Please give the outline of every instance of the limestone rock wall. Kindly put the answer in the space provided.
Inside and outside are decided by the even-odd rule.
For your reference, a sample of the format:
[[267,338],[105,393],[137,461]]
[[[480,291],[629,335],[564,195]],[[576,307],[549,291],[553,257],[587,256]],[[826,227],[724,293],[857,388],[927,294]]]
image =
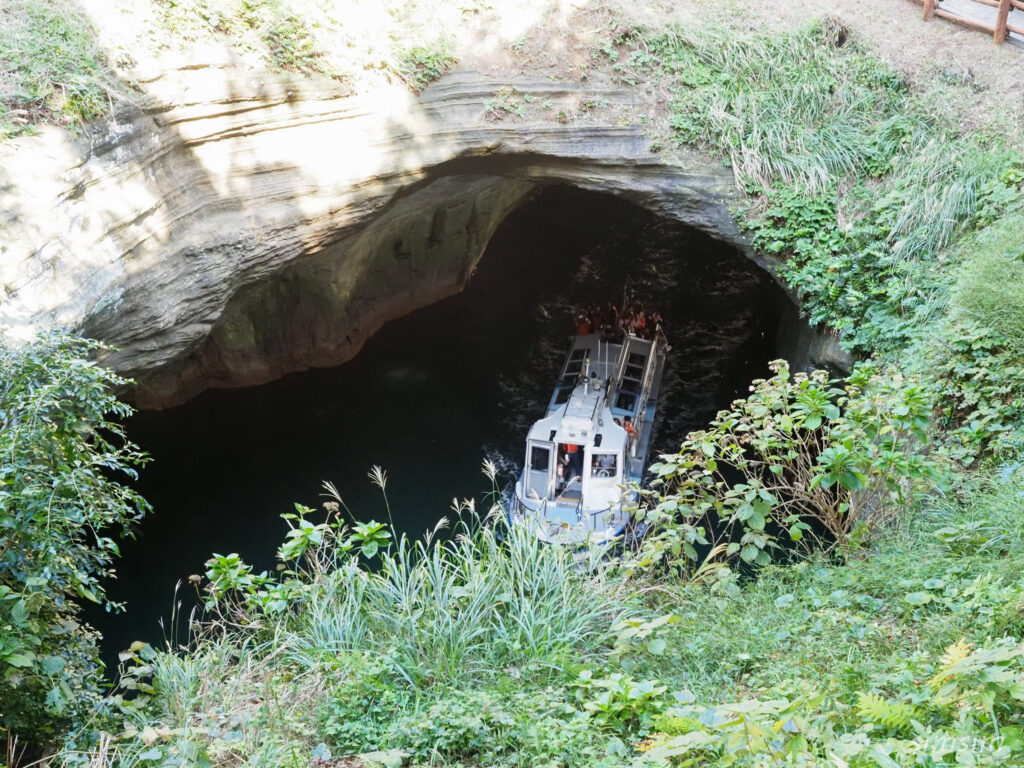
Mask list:
[[452,176],[443,178],[396,202],[360,231],[290,265],[268,279],[238,291],[229,300],[218,321],[194,351],[174,363],[143,374],[144,386],[136,397],[141,406],[177,401],[209,386],[237,386],[271,380],[291,371],[342,363],[356,354],[364,341],[385,322],[458,292],[468,280],[490,237],[506,214],[535,188],[531,183],[488,176]]
[[76,141],[57,129],[0,146],[0,326],[15,339],[54,325],[79,330],[121,348],[107,362],[140,382],[132,397],[142,406],[159,407],[181,402],[206,387],[257,383],[313,365],[335,364],[350,358],[384,322],[461,289],[502,218],[541,184],[563,183],[614,194],[743,246],[728,210],[733,178],[720,164],[696,158],[661,161],[638,130],[590,120],[495,119],[486,107],[500,89],[511,87],[557,109],[593,99],[628,110],[636,94],[610,84],[566,84],[530,78],[497,82],[470,71],[450,75],[417,97],[399,89],[369,98],[351,97],[331,84],[257,78],[227,62],[171,68],[141,82],[147,94],[134,109]]

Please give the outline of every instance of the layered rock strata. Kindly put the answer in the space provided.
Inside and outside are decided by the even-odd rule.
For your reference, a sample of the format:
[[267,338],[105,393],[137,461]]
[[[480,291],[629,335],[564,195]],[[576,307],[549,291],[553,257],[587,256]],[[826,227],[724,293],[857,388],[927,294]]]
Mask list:
[[[131,397],[142,407],[163,407],[183,401],[205,388],[259,383],[298,369],[344,362],[386,321],[462,289],[502,218],[544,184],[565,184],[612,194],[745,247],[727,208],[733,187],[729,170],[709,160],[662,161],[638,130],[589,119],[579,105],[600,104],[624,114],[634,106],[635,91],[608,84],[567,84],[528,78],[497,82],[470,71],[448,76],[416,98],[399,89],[370,98],[353,97],[330,83],[257,78],[225,61],[215,65],[173,67],[140,82],[147,95],[136,106],[76,142],[57,130],[6,144],[0,151],[0,322],[9,336],[23,338],[49,326],[76,329],[120,348],[105,361],[139,382]],[[494,99],[526,98],[544,104],[550,119],[523,119],[496,107]]]

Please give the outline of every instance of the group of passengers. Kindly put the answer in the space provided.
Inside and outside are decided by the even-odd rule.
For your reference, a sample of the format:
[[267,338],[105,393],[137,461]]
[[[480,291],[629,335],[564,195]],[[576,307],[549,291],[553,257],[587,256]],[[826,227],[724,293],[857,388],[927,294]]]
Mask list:
[[606,341],[620,342],[629,334],[645,339],[653,339],[659,326],[664,324],[662,315],[659,310],[646,311],[642,302],[635,300],[622,310],[610,302],[602,309],[597,303],[592,303],[584,310],[577,314],[577,331],[579,335],[586,335],[599,332]]

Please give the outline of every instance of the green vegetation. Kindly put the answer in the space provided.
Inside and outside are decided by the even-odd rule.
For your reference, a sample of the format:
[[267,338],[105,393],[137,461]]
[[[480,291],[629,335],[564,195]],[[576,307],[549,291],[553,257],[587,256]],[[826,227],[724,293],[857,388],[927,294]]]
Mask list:
[[883,520],[893,504],[905,507],[922,481],[934,479],[935,471],[922,451],[928,423],[929,403],[921,388],[883,377],[864,365],[855,370],[841,389],[824,371],[791,375],[786,361],[775,361],[772,378],[753,382],[750,396],[718,414],[707,429],[689,433],[678,453],[651,465],[651,490],[643,492],[651,501],[636,514],[655,526],[657,532],[645,541],[637,566],[647,568],[657,562],[690,579],[700,560],[698,548],[712,548],[705,561],[720,561],[737,555],[746,563],[770,565],[782,534],[785,550],[824,551],[835,544],[845,551]]
[[[1020,233],[1024,231],[1024,213],[1018,200],[1011,212],[996,219],[965,243],[959,250],[966,260],[955,289],[953,303],[959,310],[959,315],[991,329],[1005,338],[1009,349],[1019,358],[1024,358],[1024,244]],[[1019,184],[1022,178],[1019,172],[1012,179]]]
[[446,39],[439,39],[430,46],[416,46],[399,51],[398,69],[409,86],[414,92],[418,92],[450,71],[458,63],[451,45]]
[[674,93],[672,127],[679,143],[697,145],[725,158],[752,199],[744,215],[758,249],[781,258],[781,273],[800,293],[811,320],[834,327],[849,348],[864,354],[893,351],[910,345],[917,330],[941,315],[950,278],[945,251],[969,226],[994,222],[1020,199],[1021,157],[1001,149],[999,138],[967,134],[935,117],[899,77],[890,72],[831,20],[786,34],[751,38],[732,31],[686,33],[676,31],[621,40],[633,49],[631,70],[668,80]]
[[364,538],[333,522],[310,524],[311,509],[288,516],[291,528],[279,555],[285,568],[280,578],[257,577],[236,561],[227,580],[222,558],[211,558],[207,592],[216,609],[186,653],[137,647],[125,679],[136,698],[113,700],[115,737],[101,737],[104,765],[302,765],[362,753],[361,765],[636,766],[685,765],[684,757],[702,765],[844,764],[861,767],[884,765],[1008,765],[1024,759],[1024,647],[1013,639],[1024,633],[1024,522],[1018,513],[1024,472],[1008,466],[998,482],[971,481],[945,496],[933,497],[875,537],[870,552],[837,563],[814,555],[790,565],[770,565],[749,581],[719,563],[688,581],[668,572],[626,579],[595,561],[578,568],[565,551],[537,547],[529,531],[478,527],[470,516],[453,541],[413,543],[401,540],[366,557]]
[[295,12],[279,0],[153,0],[164,27],[170,31],[191,40],[220,36],[245,53],[256,53],[262,57],[263,64],[274,71],[289,71],[307,75],[319,74],[342,80],[344,76],[334,67],[323,44],[317,37],[311,20]]
[[[483,524],[463,506],[453,537],[408,541],[381,523],[340,524],[340,499],[289,514],[277,572],[258,573],[235,554],[211,556],[202,588],[207,612],[187,647],[159,650],[138,644],[126,653],[121,688],[97,706],[89,636],[61,634],[70,595],[91,593],[114,552],[110,540],[91,538],[95,524],[121,526],[144,506],[94,468],[126,469],[141,459],[102,419],[116,405],[103,387],[116,381],[79,359],[89,348],[64,339],[4,354],[4,397],[0,417],[29,429],[30,443],[4,426],[3,517],[25,527],[3,543],[5,575],[0,603],[5,659],[4,726],[41,745],[74,734],[56,763],[95,766],[698,766],[999,766],[1024,764],[1024,376],[1020,233],[1024,220],[1022,160],[994,139],[949,125],[836,24],[828,21],[788,33],[755,38],[734,32],[631,31],[597,47],[619,80],[669,89],[676,140],[720,155],[749,197],[741,213],[757,248],[776,257],[814,321],[828,322],[861,360],[846,380],[791,373],[784,364],[652,467],[657,479],[638,513],[655,526],[639,552],[578,562],[563,550],[538,547],[529,531]],[[262,47],[275,23],[294,27],[281,62],[317,62],[319,27],[291,21],[276,2],[244,2],[217,16],[206,0],[166,1],[169,23],[211,34],[240,20]],[[402,76],[414,87],[447,64],[439,47],[404,49]],[[490,105],[493,119],[520,113],[520,102],[503,90]],[[45,393],[40,419],[25,405]],[[384,492],[387,477],[376,469],[370,477]]]
[[96,634],[78,624],[76,599],[104,603],[103,579],[111,574],[118,547],[112,536],[125,531],[148,509],[137,493],[115,481],[118,476],[132,476],[144,458],[125,438],[117,419],[130,411],[111,394],[110,388],[126,383],[112,373],[83,359],[99,345],[54,334],[17,350],[0,347],[0,553],[0,728],[36,743],[44,742],[89,719],[96,705],[102,669],[96,664]]
[[140,695],[117,704],[134,725],[113,746],[121,764],[161,765],[187,750],[217,762],[229,755],[267,765],[301,764],[309,756],[397,749],[421,759],[482,759],[530,766],[556,744],[570,755],[594,750],[583,723],[560,734],[574,694],[564,688],[565,669],[598,664],[613,638],[612,628],[631,608],[619,582],[576,567],[569,551],[537,547],[531,530],[485,527],[470,513],[446,542],[398,540],[383,549],[390,536],[379,523],[347,529],[333,517],[337,504],[328,502],[329,522],[311,524],[309,508],[285,517],[292,527],[278,554],[283,570],[278,578],[254,573],[234,556],[215,556],[208,562],[208,604],[214,616],[184,657],[140,648],[127,680]]
[[37,0],[6,0],[0,11],[0,141],[21,134],[37,123],[50,122],[78,129],[84,123],[109,111],[114,92],[112,88],[113,79],[89,22],[72,3]]
[[470,2],[455,4],[431,0],[410,3],[405,0],[331,0],[111,0],[111,7],[102,11],[121,18],[109,40],[98,34],[106,18],[90,18],[75,0],[7,0],[0,7],[0,141],[27,133],[46,123],[79,129],[90,120],[110,115],[113,106],[129,98],[136,88],[129,74],[119,74],[113,65],[128,68],[171,49],[190,49],[212,44],[231,50],[239,63],[252,69],[331,78],[357,90],[376,87],[386,82],[402,82],[416,93],[452,69],[457,61],[451,34],[462,20],[480,12],[486,4]]
[[319,74],[353,85],[375,72],[381,80],[403,82],[416,93],[449,71],[458,62],[447,32],[465,15],[477,12],[472,3],[461,7],[451,3],[360,0],[338,0],[328,3],[304,0],[152,0],[164,29],[170,33],[169,46],[183,38],[186,42],[213,41],[229,46],[253,66],[308,75]]
[[527,95],[523,95],[522,99],[516,98],[518,91],[511,87],[500,88],[495,94],[494,98],[487,101],[484,106],[487,118],[492,121],[500,121],[508,117],[525,117],[524,103]]

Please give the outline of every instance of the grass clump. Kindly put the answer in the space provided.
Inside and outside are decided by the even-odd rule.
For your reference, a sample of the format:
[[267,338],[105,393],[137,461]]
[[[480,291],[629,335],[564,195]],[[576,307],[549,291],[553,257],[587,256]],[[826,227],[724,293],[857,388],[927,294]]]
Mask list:
[[103,52],[97,45],[94,31],[88,19],[70,3],[35,0],[11,0],[0,7],[0,140],[26,133],[36,123],[49,122],[75,129],[108,111],[115,94],[112,77]]
[[846,40],[846,31],[829,20],[797,31],[770,37],[742,38],[728,33],[668,34],[651,41],[664,69],[675,79],[672,126],[681,142],[702,146],[728,157],[739,182],[764,188],[782,182],[817,189],[828,185],[837,177],[883,166],[892,152],[906,142],[917,126],[898,118],[907,86]]
[[945,252],[968,228],[990,222],[1004,213],[1020,193],[1019,157],[988,136],[960,135],[958,128],[932,116],[902,79],[871,56],[835,21],[828,19],[802,28],[773,35],[744,35],[731,31],[665,33],[645,36],[637,45],[646,70],[668,79],[673,95],[671,124],[679,143],[695,145],[725,157],[750,200],[743,214],[757,248],[781,258],[780,272],[799,292],[811,321],[830,325],[853,352],[894,351],[908,345],[920,328],[944,314],[952,280]]
[[228,751],[251,764],[307,764],[310,757],[396,750],[437,763],[481,762],[498,765],[529,765],[531,753],[601,756],[605,737],[583,727],[566,727],[565,713],[574,711],[575,690],[565,684],[581,666],[598,663],[613,642],[612,626],[637,608],[604,571],[579,567],[569,551],[537,547],[532,531],[466,519],[449,540],[393,538],[380,524],[357,525],[350,530],[336,522],[311,524],[302,510],[280,554],[285,569],[280,580],[252,572],[230,556],[214,556],[208,565],[210,620],[184,655],[138,647],[125,681],[151,695],[117,703],[121,713],[135,722],[117,746],[126,766],[145,753],[139,742],[147,726],[167,736],[148,745],[154,760],[188,748],[210,760],[224,759]]
[[1024,244],[1019,233],[1024,232],[1024,211],[1019,210],[1001,217],[975,236],[963,252],[970,254],[962,269],[954,294],[953,301],[958,310],[966,317],[1001,334],[1005,339],[1010,350],[1020,359],[1024,359]]

